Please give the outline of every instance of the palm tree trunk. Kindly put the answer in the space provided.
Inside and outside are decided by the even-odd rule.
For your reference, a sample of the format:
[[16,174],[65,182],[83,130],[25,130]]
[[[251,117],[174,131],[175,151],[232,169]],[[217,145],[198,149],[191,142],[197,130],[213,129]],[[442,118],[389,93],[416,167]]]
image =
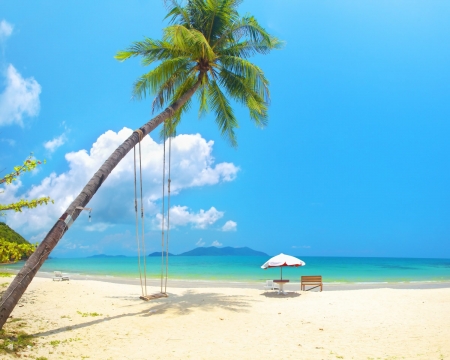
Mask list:
[[[0,304],[0,329],[2,328],[30,283],[50,253],[71,225],[77,218],[81,211],[78,207],[85,207],[112,171],[132,148],[139,142],[139,134],[135,131],[125,142],[116,149],[94,175],[74,201],[70,205],[58,220],[32,255],[31,255],[3,295]],[[170,117],[176,111],[189,100],[201,84],[202,73],[199,78],[192,88],[188,91],[179,99],[157,116],[148,122],[139,129],[145,136]]]

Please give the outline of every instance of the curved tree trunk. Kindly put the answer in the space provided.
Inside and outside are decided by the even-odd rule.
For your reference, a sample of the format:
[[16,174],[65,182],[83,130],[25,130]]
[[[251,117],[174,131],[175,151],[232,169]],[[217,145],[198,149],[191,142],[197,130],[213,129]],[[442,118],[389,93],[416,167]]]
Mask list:
[[[0,304],[0,329],[2,328],[28,286],[50,253],[71,225],[77,218],[81,211],[78,207],[85,207],[112,171],[129,151],[139,142],[139,135],[136,130],[125,142],[116,149],[94,175],[74,201],[70,205],[58,220],[35,251],[30,257],[2,296]],[[143,137],[147,135],[167,119],[187,101],[191,98],[200,85],[201,81],[201,75],[198,80],[192,88],[188,91],[179,99],[157,116],[148,122],[139,129],[143,133]]]

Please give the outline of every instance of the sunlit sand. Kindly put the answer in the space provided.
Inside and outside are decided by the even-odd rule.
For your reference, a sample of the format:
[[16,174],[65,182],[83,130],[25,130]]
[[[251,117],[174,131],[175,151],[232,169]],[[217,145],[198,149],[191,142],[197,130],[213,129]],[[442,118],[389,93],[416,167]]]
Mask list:
[[21,354],[37,357],[41,356],[50,359],[150,359],[227,359],[231,358],[252,359],[434,359],[446,359],[450,354],[450,288],[424,289],[395,289],[383,288],[327,291],[326,285],[323,292],[305,292],[288,290],[286,295],[279,295],[274,291],[245,287],[200,287],[202,283],[189,283],[193,286],[168,288],[169,297],[146,302],[139,299],[141,286],[89,280],[53,281],[49,278],[35,278],[13,313],[13,319],[23,319],[6,325],[6,331],[23,322],[23,330],[35,336],[37,345]]

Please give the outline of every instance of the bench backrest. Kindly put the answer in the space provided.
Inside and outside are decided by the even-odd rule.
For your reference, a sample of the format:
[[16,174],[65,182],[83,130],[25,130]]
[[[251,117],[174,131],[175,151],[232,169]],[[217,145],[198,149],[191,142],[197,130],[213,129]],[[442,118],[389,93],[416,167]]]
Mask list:
[[322,283],[322,276],[301,276],[301,282],[315,282]]

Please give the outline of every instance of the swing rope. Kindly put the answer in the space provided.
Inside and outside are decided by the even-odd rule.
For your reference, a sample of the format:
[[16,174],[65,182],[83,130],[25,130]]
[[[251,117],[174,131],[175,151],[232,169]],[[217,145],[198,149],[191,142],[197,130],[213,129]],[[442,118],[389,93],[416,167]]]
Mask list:
[[[170,220],[170,194],[171,172],[171,136],[169,135],[168,169],[167,192],[167,226],[165,226],[165,189],[166,167],[166,124],[164,121],[163,136],[163,162],[162,195],[162,213],[161,234],[162,232],[161,241],[161,293],[166,294],[167,290],[168,270],[169,254],[168,256],[169,246]],[[164,259],[165,261],[165,277],[164,274]],[[164,293],[163,290],[163,283],[164,285]]]
[[145,287],[144,285],[145,292],[145,296],[147,296],[147,282],[146,273],[147,275],[146,266],[146,257],[145,240],[144,207],[143,198],[142,173],[141,150],[142,131],[141,133],[140,131],[139,153],[139,162],[140,184],[140,193],[141,215],[141,237],[143,253],[144,265],[144,279]]
[[134,197],[135,209],[136,231],[136,237],[138,256],[138,265],[140,281],[142,297],[147,295],[146,276],[145,244],[144,237],[143,205],[142,198],[142,176],[141,153],[141,142],[143,135],[142,131],[139,129],[134,132],[137,132],[139,136],[139,161],[140,183],[140,190],[141,212],[141,217],[142,239],[144,258],[144,284],[142,279],[141,262],[141,242],[139,238],[139,224],[138,211],[137,188],[137,180],[136,157],[136,146],[133,147],[134,153]]
[[164,243],[165,236],[164,232],[165,226],[164,222],[165,220],[165,202],[164,198],[165,194],[165,169],[166,159],[165,161],[166,151],[165,143],[166,141],[166,124],[164,121],[163,126],[163,159],[162,182],[162,213],[161,211],[162,216],[161,229],[161,270],[160,274],[161,278],[160,289],[161,293],[163,293],[163,279],[164,257],[164,249],[165,241]]
[[[143,132],[139,129],[134,131],[139,135],[138,155],[139,159],[140,210],[141,214],[141,239],[139,239],[139,227],[138,204],[137,176],[136,153],[136,146],[134,146],[134,184],[136,228],[136,237],[138,256],[138,265],[142,296],[140,298],[147,301],[153,299],[163,297],[167,297],[168,261],[169,228],[170,224],[170,189],[171,141],[171,137],[169,137],[168,170],[168,187],[167,200],[168,204],[167,211],[167,230],[165,238],[165,200],[166,156],[166,124],[164,123],[163,165],[162,194],[162,228],[161,251],[161,288],[159,294],[147,295],[147,281],[145,239],[143,190],[142,167],[142,159],[141,142],[143,138]],[[141,262],[141,252],[143,256],[142,266]],[[164,269],[164,259],[165,261],[165,272]],[[141,270],[143,265],[143,271]]]
[[169,252],[169,244],[170,222],[170,200],[171,188],[170,190],[171,182],[171,142],[172,138],[170,135],[169,140],[169,151],[168,172],[168,186],[167,184],[168,189],[167,202],[168,202],[167,209],[167,223],[166,244],[166,263],[165,284],[165,289],[164,293],[166,293],[168,276],[168,271],[169,255],[168,250]]

